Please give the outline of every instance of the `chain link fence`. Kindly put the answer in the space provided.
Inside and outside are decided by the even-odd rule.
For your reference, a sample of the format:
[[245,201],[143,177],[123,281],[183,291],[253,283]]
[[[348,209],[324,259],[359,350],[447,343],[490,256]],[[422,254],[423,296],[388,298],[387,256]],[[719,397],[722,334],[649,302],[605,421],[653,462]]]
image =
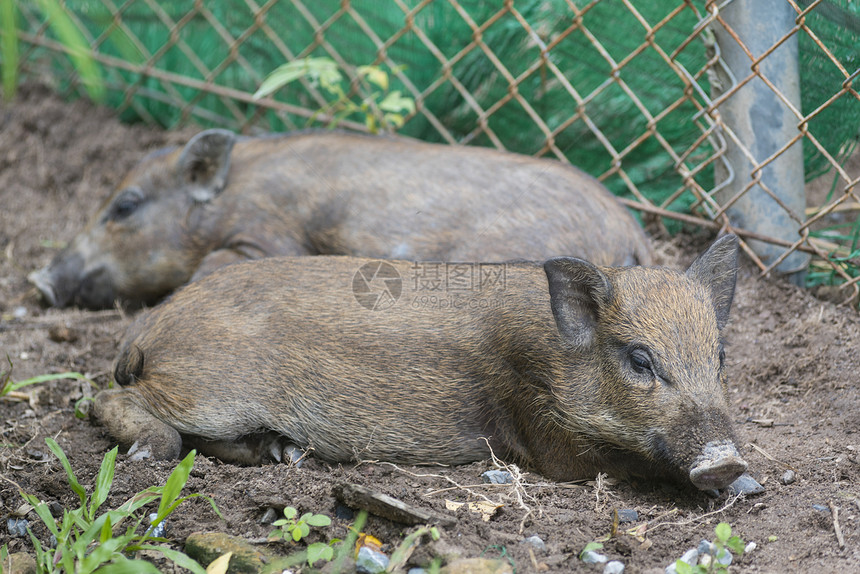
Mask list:
[[[372,64],[390,70],[393,86],[417,104],[399,133],[432,141],[489,146],[572,162],[598,177],[643,218],[674,229],[687,224],[734,231],[744,239],[743,248],[761,270],[805,274],[807,282],[839,282],[846,300],[860,293],[859,162],[849,159],[860,134],[860,94],[855,86],[860,69],[860,8],[855,0],[534,0],[486,2],[475,0],[249,0],[158,2],[154,0],[68,0],[63,6],[89,42],[108,88],[108,100],[126,120],[139,119],[172,127],[192,121],[250,132],[291,130],[325,123],[326,93],[315,83],[304,78],[260,100],[252,96],[268,73],[284,62],[322,56],[333,59],[349,77],[353,94],[368,89],[355,69]],[[19,37],[23,74],[48,76],[60,89],[82,93],[82,86],[38,4],[19,2]],[[831,185],[804,198],[803,182],[825,174]],[[364,123],[347,118],[341,125],[364,131]],[[762,212],[758,219],[749,215],[751,208]]]

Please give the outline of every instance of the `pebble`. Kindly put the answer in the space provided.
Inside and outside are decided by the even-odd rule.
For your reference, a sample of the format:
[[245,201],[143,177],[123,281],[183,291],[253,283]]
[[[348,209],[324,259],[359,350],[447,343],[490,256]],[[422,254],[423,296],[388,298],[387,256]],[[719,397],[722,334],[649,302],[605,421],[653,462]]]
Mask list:
[[792,470],[787,470],[782,476],[780,480],[783,485],[790,485],[796,481],[796,473]]
[[743,474],[730,485],[729,485],[728,490],[730,494],[742,494],[749,495],[758,494],[765,491],[763,486],[750,476],[747,474]]
[[231,572],[255,573],[263,571],[266,565],[272,562],[276,558],[266,548],[254,546],[249,543],[243,538],[230,536],[222,533],[208,532],[195,532],[188,536],[185,543],[184,552],[199,563],[208,564],[228,552],[232,552],[229,566]]
[[[166,520],[162,520],[156,527],[150,528],[148,532],[148,536],[159,538],[165,537],[166,531]],[[158,513],[151,513],[148,518],[150,525],[158,517]]]
[[829,508],[826,506],[817,504],[813,504],[812,507],[814,509],[821,512],[829,512]]
[[260,519],[259,523],[264,525],[271,524],[277,519],[278,515],[274,508],[269,507],[264,513]]
[[513,478],[510,472],[499,470],[489,470],[481,474],[484,483],[501,484],[509,484],[513,482]]
[[3,560],[3,564],[0,568],[4,573],[7,572],[11,574],[35,574],[39,571],[34,557],[24,552],[19,552],[15,553],[11,553]]
[[423,568],[417,567],[413,567],[408,570],[407,574],[427,574],[427,571]]
[[[680,559],[683,562],[691,566],[693,566],[697,564],[699,556],[699,551],[695,548],[694,548],[687,551]],[[665,568],[665,574],[677,574],[676,565],[675,561]]]
[[716,545],[705,539],[702,539],[697,549],[699,555],[710,554],[714,554],[717,550]]
[[699,557],[699,553],[697,549],[690,549],[681,557],[681,561],[682,561],[690,565],[695,565]]
[[45,454],[42,452],[38,450],[32,449],[28,449],[24,452],[26,452],[27,456],[35,460],[42,460],[45,458]]
[[521,541],[522,543],[529,544],[536,549],[541,550],[545,549],[545,544],[543,540],[537,535],[533,535]]
[[744,550],[744,554],[748,554],[756,549],[757,545],[755,542],[750,542],[745,546]]
[[590,550],[582,553],[582,561],[587,564],[593,564],[606,563],[608,559],[606,556]]
[[7,528],[11,537],[26,537],[27,533],[28,521],[23,518],[9,518],[7,521]]
[[356,561],[356,572],[363,574],[380,574],[386,571],[390,559],[384,554],[374,550],[366,546],[362,546],[358,554]]
[[51,501],[48,505],[49,510],[52,516],[56,518],[62,518],[64,513],[64,507],[57,501]]
[[16,307],[13,311],[13,315],[16,319],[20,319],[24,317],[28,314],[28,311],[26,307],[20,306]]
[[724,566],[728,567],[732,563],[733,557],[732,553],[728,549],[724,548],[716,555],[716,561]]
[[619,509],[618,512],[618,517],[619,523],[637,522],[639,518],[636,510],[632,509]]
[[624,570],[625,566],[622,562],[613,560],[607,563],[603,571],[603,574],[622,574]]

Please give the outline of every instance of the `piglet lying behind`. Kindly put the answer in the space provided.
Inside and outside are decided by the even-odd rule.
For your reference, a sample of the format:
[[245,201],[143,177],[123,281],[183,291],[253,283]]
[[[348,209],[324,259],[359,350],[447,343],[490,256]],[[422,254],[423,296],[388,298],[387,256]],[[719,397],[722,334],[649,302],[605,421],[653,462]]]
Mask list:
[[298,446],[329,462],[369,459],[406,463],[465,463],[489,457],[485,436],[497,455],[520,463],[554,480],[572,480],[606,472],[616,476],[670,479],[704,489],[725,488],[747,469],[737,450],[727,402],[721,333],[728,319],[737,273],[737,237],[727,236],[716,242],[682,274],[665,268],[601,268],[576,258],[557,258],[541,263],[437,264],[336,257],[269,259],[233,265],[186,287],[139,319],[131,328],[115,365],[115,380],[124,387],[101,392],[96,399],[95,412],[121,444],[136,444],[137,456],[178,457],[183,441],[231,462],[258,463]]

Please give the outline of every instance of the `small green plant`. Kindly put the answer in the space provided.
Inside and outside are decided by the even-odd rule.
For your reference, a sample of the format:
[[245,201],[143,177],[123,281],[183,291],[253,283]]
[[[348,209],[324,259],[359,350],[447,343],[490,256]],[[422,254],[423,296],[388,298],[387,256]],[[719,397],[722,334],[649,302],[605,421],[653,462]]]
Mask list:
[[[406,116],[415,112],[415,103],[411,97],[403,96],[399,90],[389,91],[389,73],[380,66],[360,66],[356,68],[357,85],[354,92],[345,90],[342,85],[344,77],[336,62],[329,58],[321,57],[310,57],[291,61],[277,68],[266,77],[253,98],[264,97],[299,79],[305,79],[322,88],[328,95],[329,102],[310,117],[309,124],[322,114],[331,117],[328,126],[334,127],[354,114],[362,117],[365,125],[371,133],[397,130],[404,124]],[[402,68],[394,68],[390,73],[397,73]]]
[[[37,0],[35,3],[44,15],[49,27],[55,35],[69,57],[91,99],[98,102],[104,100],[105,86],[100,68],[93,56],[92,51],[86,39],[66,10],[63,3],[58,0]],[[2,37],[0,44],[0,60],[2,60],[2,74],[3,96],[7,101],[12,99],[17,91],[18,81],[19,54],[17,16],[20,0],[0,0],[0,30]]]
[[[310,527],[325,527],[331,525],[331,520],[328,516],[320,514],[306,513],[297,519],[298,511],[293,507],[288,506],[283,511],[285,518],[277,520],[272,525],[278,527],[269,534],[269,540],[290,539],[297,542],[306,537],[310,532]],[[331,543],[316,542],[308,545],[307,550],[307,562],[311,566],[319,560],[330,561],[334,555],[332,544],[340,541],[336,540]]]
[[[344,564],[356,542],[360,531],[367,519],[367,511],[360,511],[351,527],[345,540],[333,539],[327,544],[321,542],[309,545],[307,549],[298,551],[286,557],[275,560],[269,566],[268,570],[273,572],[291,569],[306,562],[311,566],[319,560],[333,561],[331,571],[337,573],[344,571]],[[292,514],[291,518],[274,522],[282,529],[270,534],[269,540],[285,539],[290,541],[295,534],[285,528],[291,521],[296,522],[295,517],[298,513],[288,513],[285,508],[285,516]]]
[[679,560],[674,563],[677,574],[699,574],[722,573],[728,572],[728,565],[721,562],[720,558],[728,554],[734,553],[739,557],[743,555],[745,545],[743,540],[738,535],[732,536],[732,528],[728,523],[722,522],[715,527],[716,537],[713,544],[716,550],[713,554],[708,554],[702,557],[706,559],[695,565],[691,565]]
[[[6,358],[10,369],[0,372],[0,397],[8,395],[30,385],[58,380],[69,379],[80,380],[89,383],[94,386],[99,387],[93,381],[80,373],[76,372],[69,372],[41,375],[33,377],[20,381],[16,381],[12,380],[11,376],[13,368],[13,364],[7,353]],[[87,415],[80,410],[80,403],[91,399],[91,397],[84,397],[75,403],[75,414],[77,418],[85,418]]]
[[601,549],[605,546],[599,542],[594,541],[586,544],[586,545],[580,553],[579,555],[579,559],[582,560],[587,552],[593,552]]
[[[107,498],[113,481],[117,448],[112,449],[105,455],[96,479],[92,495],[88,495],[77,479],[66,456],[56,441],[49,437],[46,442],[50,450],[57,456],[66,472],[68,483],[80,500],[80,506],[73,510],[64,509],[62,519],[55,519],[47,505],[36,497],[22,492],[22,497],[31,505],[56,542],[44,547],[30,529],[27,529],[35,549],[37,565],[40,573],[60,572],[82,574],[98,571],[106,574],[124,572],[158,573],[158,569],[152,564],[143,560],[131,559],[126,555],[142,550],[156,551],[179,566],[198,574],[205,574],[204,568],[184,554],[165,546],[148,544],[150,540],[162,542],[166,539],[151,536],[152,530],[164,521],[182,501],[201,495],[195,494],[179,498],[179,494],[187,481],[195,456],[194,450],[174,469],[163,487],[151,487],[138,493],[118,508],[100,514],[99,510]],[[156,517],[147,529],[142,528],[146,515],[137,513],[145,504],[158,501]],[[213,501],[207,497],[215,512],[221,516]],[[122,524],[127,521],[128,525],[123,529]]]

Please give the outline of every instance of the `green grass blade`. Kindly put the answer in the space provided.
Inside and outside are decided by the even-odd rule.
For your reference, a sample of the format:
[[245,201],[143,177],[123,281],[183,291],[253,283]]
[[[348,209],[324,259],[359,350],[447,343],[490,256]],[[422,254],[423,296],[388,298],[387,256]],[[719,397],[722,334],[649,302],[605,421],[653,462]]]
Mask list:
[[59,40],[68,50],[69,56],[83,83],[91,99],[100,103],[104,98],[105,88],[101,73],[101,69],[93,57],[90,47],[86,39],[60,3],[56,0],[38,0],[37,2],[47,18],[49,25]]
[[18,390],[19,389],[34,384],[65,379],[74,379],[84,381],[94,385],[94,382],[80,373],[74,372],[66,372],[62,373],[41,375],[16,382],[11,383],[8,388],[4,388],[4,393]]
[[39,517],[49,530],[59,541],[61,537],[60,532],[55,519],[51,514],[47,506],[36,497],[25,493],[20,493],[24,500],[32,506]]
[[196,561],[180,551],[175,550],[168,547],[152,545],[141,545],[140,548],[146,550],[153,550],[161,553],[166,558],[175,564],[196,574],[206,574],[206,569]]
[[18,80],[17,74],[19,62],[17,30],[17,19],[16,0],[0,0],[0,26],[3,36],[0,46],[0,56],[2,56],[2,75],[3,93],[5,101],[11,101],[14,97],[17,90]]
[[45,440],[48,447],[59,459],[67,474],[69,484],[72,489],[80,498],[82,508],[86,508],[86,501],[87,497],[84,489],[77,480],[75,475],[66,456],[60,447],[53,438],[47,437]]
[[123,558],[115,562],[103,566],[95,570],[95,574],[160,574],[159,570],[151,563],[143,560],[131,560]]
[[94,491],[91,500],[89,511],[89,518],[94,518],[99,507],[104,503],[108,496],[114,476],[115,468],[115,461],[119,447],[115,447],[105,455],[98,474]]
[[339,544],[335,550],[335,556],[331,571],[335,573],[340,573],[344,571],[345,561],[353,550],[359,533],[364,526],[367,520],[368,514],[367,510],[363,510],[358,513],[355,520],[350,528],[347,536],[345,540]]
[[165,516],[169,515],[173,510],[186,500],[191,498],[202,497],[206,499],[209,503],[216,515],[223,520],[224,518],[214,501],[211,497],[197,493],[194,493],[178,499],[168,508]]
[[153,523],[154,527],[169,514],[175,507],[174,503],[185,485],[192,469],[196,451],[192,450],[177,466],[171,474],[166,483],[163,490],[157,513],[158,517]]

